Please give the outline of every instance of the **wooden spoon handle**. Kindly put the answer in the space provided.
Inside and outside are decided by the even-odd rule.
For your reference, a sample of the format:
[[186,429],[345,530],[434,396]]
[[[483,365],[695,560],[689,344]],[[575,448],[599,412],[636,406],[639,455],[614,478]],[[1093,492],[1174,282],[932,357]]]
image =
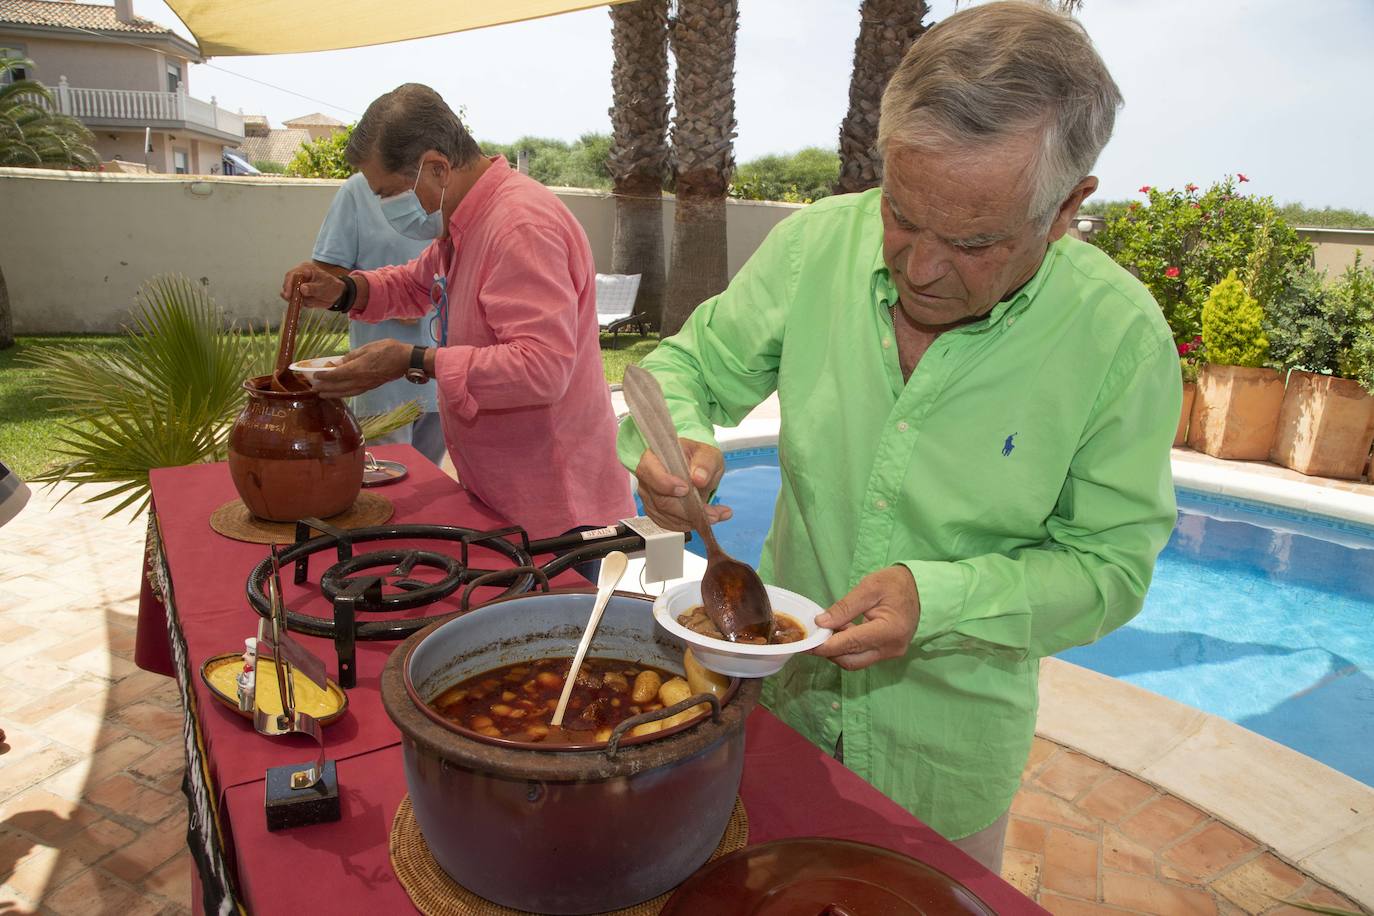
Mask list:
[[703,501],[697,488],[692,484],[689,466],[660,385],[651,373],[635,365],[628,365],[624,374],[623,389],[630,412],[651,450],[672,474],[688,481],[688,493],[684,501],[689,520],[707,544],[708,550],[718,546],[706,520]]
[[279,331],[279,346],[275,368],[275,373],[279,375],[284,374],[293,360],[298,326],[303,300],[300,290],[300,281],[296,279],[282,324]]

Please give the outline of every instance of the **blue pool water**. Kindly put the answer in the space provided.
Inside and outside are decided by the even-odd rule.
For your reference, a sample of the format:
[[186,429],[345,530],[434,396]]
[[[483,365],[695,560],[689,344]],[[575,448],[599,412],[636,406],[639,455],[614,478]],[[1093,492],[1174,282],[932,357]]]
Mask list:
[[[1143,610],[1132,622],[1092,645],[1062,652],[1063,659],[1119,678],[1233,721],[1319,760],[1367,784],[1374,785],[1374,529],[1238,500],[1179,490],[1179,521],[1159,561]],[[717,499],[733,508],[735,517],[715,529],[725,550],[740,559],[758,562],[780,484],[776,448],[730,452]],[[692,541],[688,547],[701,554],[700,544]]]

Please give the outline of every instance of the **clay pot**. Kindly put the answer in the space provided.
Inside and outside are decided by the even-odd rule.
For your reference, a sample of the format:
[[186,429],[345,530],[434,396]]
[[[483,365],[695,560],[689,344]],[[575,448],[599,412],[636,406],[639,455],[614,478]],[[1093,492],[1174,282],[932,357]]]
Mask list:
[[1278,432],[1271,456],[1274,462],[1307,475],[1359,480],[1369,455],[1374,431],[1374,398],[1353,380],[1294,370],[1289,377],[1287,391],[1280,411]]
[[1197,390],[1189,424],[1187,443],[1189,447],[1217,458],[1241,460],[1267,460],[1275,439],[1279,411],[1284,395],[1284,381],[1278,370],[1209,364],[1202,368],[1197,383]]
[[1183,382],[1183,391],[1182,409],[1173,446],[1178,447],[1185,446],[1190,417],[1195,399],[1197,386],[1195,382]]
[[230,475],[247,508],[257,517],[272,521],[292,521],[307,517],[325,518],[346,511],[359,495],[364,467],[364,444],[361,430],[344,402],[322,397],[309,390],[286,392],[272,390],[270,375],[245,380],[248,400],[230,432],[228,448]]

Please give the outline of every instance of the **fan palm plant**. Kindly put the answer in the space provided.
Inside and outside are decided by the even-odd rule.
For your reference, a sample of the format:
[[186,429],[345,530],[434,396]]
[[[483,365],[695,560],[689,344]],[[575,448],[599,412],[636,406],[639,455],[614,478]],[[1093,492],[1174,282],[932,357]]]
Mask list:
[[661,331],[665,335],[676,333],[698,304],[724,290],[728,280],[726,197],[735,166],[733,148],[736,124],[734,113],[734,69],[739,0],[678,0],[670,36],[675,59],[673,136],[676,204],[670,269]]
[[[91,348],[45,347],[23,358],[42,373],[45,389],[42,395],[77,415],[51,449],[60,461],[34,478],[39,483],[105,486],[85,501],[119,500],[108,516],[136,503],[141,514],[149,499],[148,472],[153,468],[226,460],[228,434],[244,400],[243,379],[272,372],[278,338],[265,327],[229,325],[205,288],[177,274],[152,278],[139,291],[127,348],[121,352],[102,352]],[[343,341],[342,330],[328,323],[334,316],[312,311],[303,316],[296,345],[300,357],[337,353]],[[416,420],[420,408],[412,401],[384,415],[360,419],[365,437],[371,438]]]
[[668,0],[641,0],[610,7],[614,55],[613,70],[612,145],[606,164],[612,176],[616,213],[612,258],[612,273],[641,275],[636,311],[647,313],[655,324],[661,323],[665,280],[662,217],[662,189],[670,169],[670,150],[666,140],[669,118],[667,41],[668,37]]

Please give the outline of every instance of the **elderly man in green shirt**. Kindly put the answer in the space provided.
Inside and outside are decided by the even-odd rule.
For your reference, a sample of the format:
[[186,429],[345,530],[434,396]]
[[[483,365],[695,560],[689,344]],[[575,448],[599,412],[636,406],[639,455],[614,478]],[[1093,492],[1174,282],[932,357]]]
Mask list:
[[[1080,25],[1040,6],[1010,1],[967,8],[929,30],[901,63],[882,100],[879,142],[886,170],[882,189],[822,200],[780,223],[723,293],[701,304],[679,334],[666,340],[643,364],[662,382],[698,487],[711,492],[724,469],[712,425],[735,425],[775,390],[779,395],[782,486],[760,567],[763,578],[830,606],[817,620],[837,632],[811,656],[799,656],[766,684],[765,700],[781,717],[986,865],[999,868],[1009,808],[1034,735],[1039,658],[1100,638],[1137,614],[1176,515],[1168,454],[1181,402],[1180,373],[1170,332],[1148,290],[1100,251],[1065,235],[1068,225],[1098,182],[1090,172],[1111,131],[1120,93]],[[628,421],[619,435],[620,460],[635,471],[649,515],[679,530],[687,528],[680,500],[689,482],[669,476]],[[713,522],[730,517],[728,507],[710,507]]]

